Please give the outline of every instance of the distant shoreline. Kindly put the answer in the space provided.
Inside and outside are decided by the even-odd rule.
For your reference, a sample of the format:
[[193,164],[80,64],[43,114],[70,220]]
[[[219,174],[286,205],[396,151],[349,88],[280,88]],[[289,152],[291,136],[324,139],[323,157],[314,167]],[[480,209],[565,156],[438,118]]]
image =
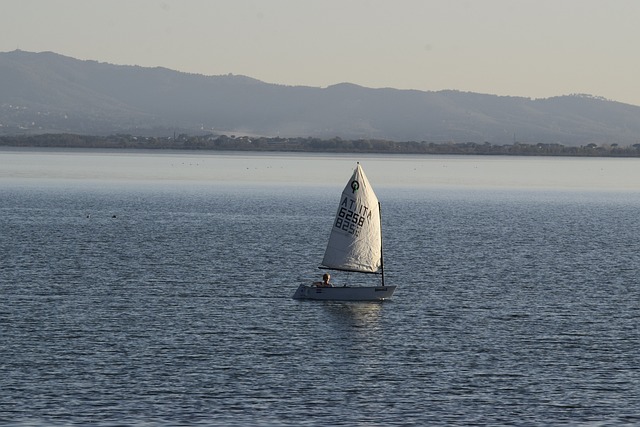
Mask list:
[[99,136],[68,134],[43,134],[35,135],[0,136],[0,147],[22,149],[63,148],[71,149],[104,150],[122,149],[127,150],[166,150],[224,152],[271,152],[342,154],[464,155],[511,156],[618,157],[631,158],[640,157],[640,143],[629,146],[610,144],[599,145],[591,143],[578,147],[544,143],[524,143],[516,142],[506,145],[495,145],[488,142],[481,143],[469,142],[421,142],[411,141],[401,142],[369,139],[347,140],[336,138],[329,139],[309,138],[258,137],[218,135],[195,136],[181,135],[174,137],[145,137],[126,134]]

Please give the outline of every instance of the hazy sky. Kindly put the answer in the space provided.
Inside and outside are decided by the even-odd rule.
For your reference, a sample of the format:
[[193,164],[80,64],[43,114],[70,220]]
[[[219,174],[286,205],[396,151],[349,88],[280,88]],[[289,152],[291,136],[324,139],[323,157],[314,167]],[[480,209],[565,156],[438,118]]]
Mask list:
[[0,5],[0,50],[52,51],[77,58],[120,64],[163,67],[205,75],[242,74],[270,83],[323,87],[342,82],[350,82],[369,87],[391,87],[403,89],[434,90],[448,89],[537,98],[576,93],[587,93],[640,106],[640,1],[632,0],[1,0]]

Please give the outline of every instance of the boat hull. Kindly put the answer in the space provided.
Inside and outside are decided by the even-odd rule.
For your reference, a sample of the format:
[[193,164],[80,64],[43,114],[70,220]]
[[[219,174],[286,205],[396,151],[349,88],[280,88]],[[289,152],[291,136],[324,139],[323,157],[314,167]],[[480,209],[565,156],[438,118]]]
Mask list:
[[292,298],[297,299],[329,300],[334,301],[381,301],[390,298],[394,293],[396,286],[349,287],[347,286],[341,287],[320,287],[304,285],[300,285],[296,291]]

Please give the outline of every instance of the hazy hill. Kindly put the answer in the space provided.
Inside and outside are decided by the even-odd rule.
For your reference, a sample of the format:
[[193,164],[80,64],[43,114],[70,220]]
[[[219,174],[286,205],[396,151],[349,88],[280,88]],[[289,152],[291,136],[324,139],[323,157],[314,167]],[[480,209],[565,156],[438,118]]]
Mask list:
[[175,131],[194,134],[208,132],[253,134],[271,136],[307,136],[351,139],[370,138],[395,140],[510,143],[514,141],[580,145],[589,143],[630,145],[640,143],[640,107],[587,96],[563,96],[538,100],[452,91],[427,92],[423,91],[367,88],[345,83],[323,88],[274,85],[243,76],[206,76],[183,73],[163,68],[148,68],[82,61],[49,52],[37,53],[14,51],[0,54],[0,134],[67,132],[97,135],[119,133],[146,134],[171,134]]

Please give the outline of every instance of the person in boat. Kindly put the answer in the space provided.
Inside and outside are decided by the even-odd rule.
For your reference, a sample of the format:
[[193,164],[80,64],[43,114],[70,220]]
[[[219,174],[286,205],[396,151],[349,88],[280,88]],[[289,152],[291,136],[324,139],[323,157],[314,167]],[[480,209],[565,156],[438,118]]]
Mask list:
[[324,274],[323,275],[323,280],[320,282],[314,282],[314,285],[317,287],[332,287],[332,283],[331,285],[329,282],[331,276],[327,273],[326,273]]

